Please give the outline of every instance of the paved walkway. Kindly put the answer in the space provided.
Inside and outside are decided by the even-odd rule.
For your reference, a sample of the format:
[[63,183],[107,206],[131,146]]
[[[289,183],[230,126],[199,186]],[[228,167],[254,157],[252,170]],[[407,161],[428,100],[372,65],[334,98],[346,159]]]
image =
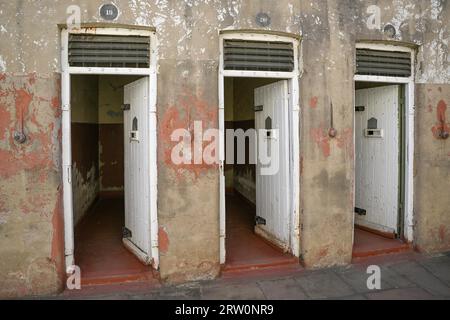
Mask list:
[[[200,282],[195,282],[179,286],[168,286],[146,289],[130,286],[111,288],[104,287],[102,293],[96,288],[85,289],[77,293],[66,293],[54,298],[61,299],[81,298],[98,299],[177,299],[185,300],[210,299],[234,299],[238,300],[261,299],[450,299],[450,252],[445,254],[431,255],[423,255],[416,253],[389,255],[357,261],[351,266],[312,271],[299,269],[264,272],[249,274],[237,274],[231,278]],[[366,283],[369,276],[366,272],[369,265],[379,265],[381,272],[381,290],[368,290]]]

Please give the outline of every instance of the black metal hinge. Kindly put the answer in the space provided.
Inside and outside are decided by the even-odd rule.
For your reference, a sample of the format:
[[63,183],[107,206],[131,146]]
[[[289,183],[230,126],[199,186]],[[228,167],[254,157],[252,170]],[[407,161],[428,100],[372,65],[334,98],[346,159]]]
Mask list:
[[254,109],[255,112],[262,111],[263,111],[263,105],[257,105],[259,106],[255,106]]
[[359,215],[366,215],[366,210],[361,208],[355,207],[354,209],[355,213],[357,213]]
[[357,112],[361,112],[365,111],[365,106],[355,106],[355,111]]
[[255,220],[256,225],[266,225],[266,220],[263,218],[259,216],[257,216],[256,215]]
[[122,110],[123,111],[130,110],[131,106],[130,104],[123,104],[121,108]]
[[127,239],[132,237],[132,234],[131,230],[127,229],[129,228],[123,227],[122,234],[123,232],[123,238]]

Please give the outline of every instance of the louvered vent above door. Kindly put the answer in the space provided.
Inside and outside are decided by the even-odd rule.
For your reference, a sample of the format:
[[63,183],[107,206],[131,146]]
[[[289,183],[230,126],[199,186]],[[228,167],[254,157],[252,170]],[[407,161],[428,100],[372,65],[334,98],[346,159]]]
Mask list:
[[411,76],[411,54],[408,52],[396,52],[362,49],[356,49],[356,74],[361,75],[391,76],[396,77],[407,77]]
[[71,34],[69,38],[69,49],[68,53],[69,61],[69,65],[75,67],[105,67],[128,68],[149,68],[150,64],[150,37],[138,36],[91,35],[87,35]]
[[224,70],[239,70],[262,71],[272,71],[291,72],[294,68],[294,52],[292,43],[284,42],[250,41],[242,40],[224,40]]

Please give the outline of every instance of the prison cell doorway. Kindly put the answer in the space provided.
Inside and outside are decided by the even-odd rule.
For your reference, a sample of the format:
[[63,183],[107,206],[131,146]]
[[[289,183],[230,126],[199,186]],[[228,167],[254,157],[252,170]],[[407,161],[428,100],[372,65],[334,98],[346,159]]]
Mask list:
[[81,272],[82,284],[97,284],[138,280],[147,280],[152,278],[150,263],[149,171],[149,93],[149,78],[137,76],[103,75],[71,75],[71,135],[72,157],[72,187],[74,219],[74,259]]
[[405,150],[405,131],[404,127],[405,107],[405,87],[400,84],[361,82],[355,82],[355,199],[354,240],[353,257],[360,257],[402,251],[409,248],[403,237],[404,211],[404,198]]
[[[290,193],[291,185],[289,122],[289,84],[287,80],[263,78],[226,77],[224,81],[225,125],[225,166],[224,170],[226,189],[225,195],[226,211],[226,261],[223,272],[231,271],[286,266],[298,266],[298,259],[292,255],[291,244],[291,231],[292,225]],[[263,153],[271,159],[267,162],[260,158]]]

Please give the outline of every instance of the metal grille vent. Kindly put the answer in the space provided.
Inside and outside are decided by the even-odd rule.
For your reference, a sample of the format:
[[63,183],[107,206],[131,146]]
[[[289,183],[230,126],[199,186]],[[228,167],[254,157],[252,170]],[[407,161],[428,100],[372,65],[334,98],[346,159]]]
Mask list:
[[224,70],[240,70],[263,71],[272,71],[291,72],[294,68],[294,57],[293,44],[285,42],[246,41],[244,40],[224,40]]
[[101,35],[85,35],[71,34],[69,38],[69,52],[68,50],[69,65],[76,67],[105,67],[128,68],[149,68],[150,62],[150,37],[138,36],[123,36]]
[[411,54],[407,52],[395,52],[361,49],[356,49],[356,74],[361,75],[391,76],[400,77],[407,77],[411,76]]

